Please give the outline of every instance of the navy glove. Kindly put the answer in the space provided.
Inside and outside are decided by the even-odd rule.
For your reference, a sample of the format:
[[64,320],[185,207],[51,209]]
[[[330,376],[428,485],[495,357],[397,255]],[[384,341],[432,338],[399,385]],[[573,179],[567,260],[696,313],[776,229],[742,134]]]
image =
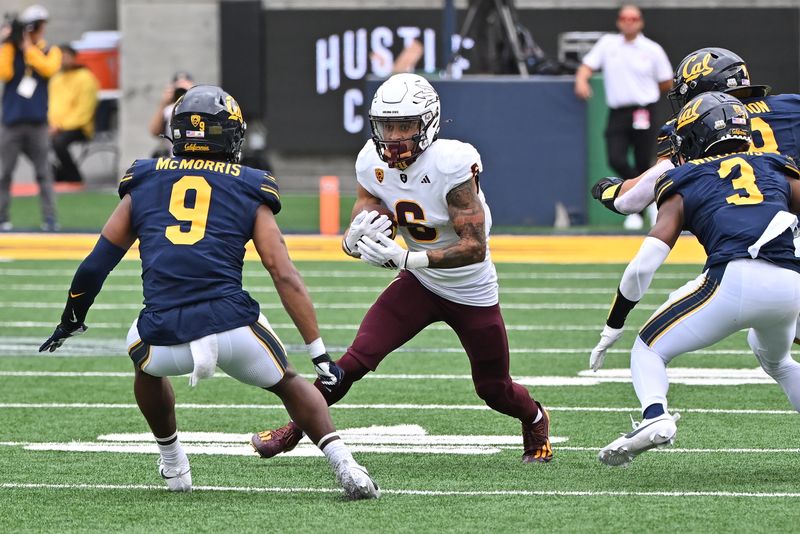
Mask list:
[[60,324],[56,327],[53,333],[39,348],[39,352],[50,351],[48,352],[53,352],[61,346],[67,338],[82,334],[89,328],[83,323],[72,326],[67,326]]
[[326,353],[311,359],[319,379],[326,391],[331,392],[342,383],[345,374],[344,371],[333,362],[328,354]]

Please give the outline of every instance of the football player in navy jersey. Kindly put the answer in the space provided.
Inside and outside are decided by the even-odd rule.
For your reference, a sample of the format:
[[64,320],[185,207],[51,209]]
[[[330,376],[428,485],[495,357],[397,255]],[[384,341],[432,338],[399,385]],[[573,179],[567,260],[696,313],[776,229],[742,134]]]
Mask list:
[[663,263],[683,230],[693,232],[708,254],[703,274],[674,292],[640,330],[631,353],[631,371],[634,387],[642,408],[642,421],[631,431],[600,450],[599,460],[608,465],[626,465],[642,452],[674,442],[679,415],[667,411],[668,380],[665,368],[675,356],[711,345],[744,328],[749,328],[748,340],[763,370],[781,385],[794,408],[800,412],[800,365],[789,354],[800,309],[800,259],[795,256],[792,230],[797,227],[800,208],[800,171],[791,158],[777,153],[747,151],[752,140],[750,120],[742,102],[722,92],[706,92],[689,101],[678,115],[672,144],[680,166],[666,172],[656,181],[655,196],[659,209],[657,222],[624,273],[600,340],[590,356],[590,367],[596,371],[602,366],[606,352],[621,336],[625,319],[647,290],[657,268]]
[[[681,109],[691,98],[708,91],[721,91],[739,98],[745,105],[751,118],[752,138],[752,148],[764,152],[779,152],[800,161],[800,95],[794,94],[769,95],[770,87],[761,85],[752,85],[746,63],[740,56],[724,48],[711,47],[697,50],[686,56],[677,68],[669,96],[674,108]],[[622,182],[617,178],[603,178],[592,187],[592,196],[610,210],[624,214],[637,213],[654,201],[654,181],[664,172],[675,166],[670,138],[675,129],[676,118],[671,118],[661,129],[658,136],[657,163],[639,177]]]
[[170,123],[174,157],[135,161],[118,185],[121,201],[105,225],[96,246],[79,267],[73,279],[59,326],[39,350],[55,351],[68,337],[86,332],[85,318],[106,277],[138,238],[142,268],[144,307],[127,335],[128,349],[135,368],[134,390],[137,402],[153,433],[161,454],[158,470],[171,491],[191,491],[191,472],[186,454],[178,439],[173,390],[167,377],[191,373],[190,384],[211,376],[217,366],[241,382],[272,391],[328,458],[348,498],[377,498],[381,492],[364,468],[357,464],[334,428],[324,398],[310,383],[297,375],[287,362],[285,349],[256,303],[241,286],[245,244],[252,239],[286,310],[306,342],[318,372],[326,371],[331,361],[324,348],[309,294],[289,255],[274,216],[281,208],[278,184],[269,173],[238,164],[246,127],[238,103],[218,86],[194,86],[176,103]]
[[[554,456],[549,436],[549,414],[524,386],[514,382],[510,376],[508,340],[500,306],[496,271],[490,253],[491,212],[478,182],[482,166],[479,153],[471,144],[438,137],[441,117],[440,98],[431,84],[418,74],[400,73],[388,79],[377,89],[369,110],[372,139],[367,141],[356,159],[357,198],[352,211],[353,220],[343,240],[343,251],[373,266],[401,270],[400,274],[387,286],[363,318],[351,347],[329,367],[342,373],[332,381],[321,375],[316,384],[331,405],[343,398],[354,383],[376,369],[383,359],[434,322],[446,322],[456,333],[469,359],[475,392],[491,409],[520,420],[523,438],[523,463],[548,463]],[[280,428],[256,434],[251,440],[255,448],[265,459],[292,449],[302,437],[302,426],[293,421]],[[398,223],[398,230],[408,247],[408,251],[382,232],[390,227],[388,218],[372,207],[388,206]]]

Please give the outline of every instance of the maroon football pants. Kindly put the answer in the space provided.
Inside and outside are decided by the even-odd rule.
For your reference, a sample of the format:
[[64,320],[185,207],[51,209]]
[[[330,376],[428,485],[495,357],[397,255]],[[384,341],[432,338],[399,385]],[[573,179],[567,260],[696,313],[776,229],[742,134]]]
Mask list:
[[539,409],[526,388],[512,381],[509,372],[509,353],[507,336],[499,305],[481,307],[458,304],[438,296],[427,289],[409,272],[403,270],[382,293],[369,310],[362,321],[353,343],[336,363],[346,372],[343,382],[332,392],[327,392],[318,379],[315,384],[325,397],[329,405],[336,403],[345,395],[354,382],[361,379],[367,372],[375,370],[384,357],[414,337],[428,325],[440,321],[447,323],[457,334],[469,358],[474,386],[478,395],[490,408],[528,423],[534,421]]

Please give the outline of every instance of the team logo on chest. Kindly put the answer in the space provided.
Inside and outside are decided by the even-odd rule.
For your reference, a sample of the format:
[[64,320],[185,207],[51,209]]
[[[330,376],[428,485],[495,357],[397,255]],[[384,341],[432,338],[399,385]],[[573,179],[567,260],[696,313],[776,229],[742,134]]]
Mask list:
[[401,182],[405,184],[407,181],[408,177],[405,173],[401,173],[400,176]]
[[384,179],[384,172],[383,170],[379,168],[375,168],[375,175],[378,182],[378,183],[382,183]]

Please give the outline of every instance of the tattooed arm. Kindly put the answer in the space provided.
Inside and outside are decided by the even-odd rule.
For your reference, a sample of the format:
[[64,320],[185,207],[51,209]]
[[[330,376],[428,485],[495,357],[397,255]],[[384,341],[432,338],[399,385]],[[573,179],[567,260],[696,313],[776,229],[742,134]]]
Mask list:
[[477,193],[477,186],[474,179],[457,186],[448,193],[446,198],[448,207],[449,216],[455,231],[460,238],[458,242],[444,248],[427,251],[430,268],[453,268],[469,265],[483,261],[486,255],[485,215],[483,207]]

